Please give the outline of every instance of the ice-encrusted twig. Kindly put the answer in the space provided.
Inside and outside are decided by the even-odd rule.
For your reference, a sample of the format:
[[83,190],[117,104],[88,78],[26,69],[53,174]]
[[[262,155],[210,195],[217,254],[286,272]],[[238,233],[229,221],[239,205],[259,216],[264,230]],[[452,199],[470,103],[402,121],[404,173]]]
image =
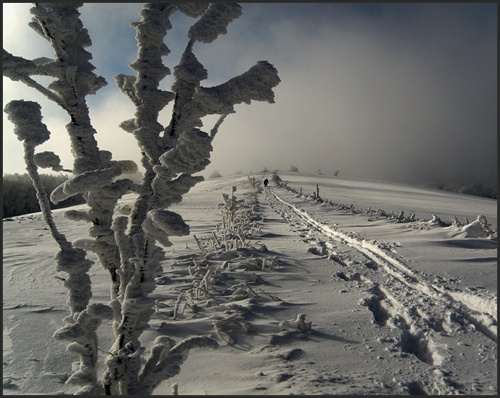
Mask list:
[[26,165],[26,169],[35,187],[42,214],[54,238],[61,248],[68,247],[68,242],[65,236],[58,231],[51,214],[50,206],[47,194],[38,173],[37,165],[35,162],[35,148],[49,139],[50,133],[46,125],[42,123],[41,107],[38,103],[20,100],[18,101],[12,101],[6,105],[4,112],[8,114],[8,119],[15,125],[14,132],[20,141],[23,141],[24,153],[24,157]]
[[57,262],[57,270],[66,272],[68,276],[64,283],[68,290],[68,305],[72,313],[66,318],[66,322],[72,322],[73,315],[85,309],[92,295],[91,290],[90,278],[87,273],[93,262],[86,259],[84,251],[75,248],[57,228],[52,216],[48,197],[38,172],[34,158],[35,152],[35,147],[49,139],[50,133],[46,126],[42,121],[41,108],[39,104],[34,102],[21,100],[9,102],[4,110],[15,127],[14,132],[23,143],[25,155],[26,168],[36,190],[37,196],[44,219],[49,228],[54,239],[61,249],[55,258]]
[[84,171],[98,169],[101,165],[97,143],[94,137],[96,132],[91,125],[88,108],[85,101],[86,96],[94,93],[106,84],[104,78],[97,76],[92,72],[94,67],[89,61],[92,57],[84,48],[91,44],[90,38],[79,17],[78,8],[83,4],[57,3],[37,3],[30,11],[34,15],[29,26],[50,42],[55,51],[56,59],[48,70],[51,76],[58,77],[47,88],[58,97],[58,102],[71,115],[71,122],[67,126],[70,137],[75,158],[74,173],[79,174]]
[[68,351],[76,353],[80,356],[80,363],[77,371],[72,374],[66,383],[79,385],[82,388],[76,393],[83,395],[102,395],[103,390],[96,373],[98,346],[97,329],[104,320],[111,318],[112,314],[111,308],[102,304],[91,304],[84,310],[79,313],[73,324],[69,324],[55,332],[54,336],[59,340],[64,340],[72,342],[67,346]]

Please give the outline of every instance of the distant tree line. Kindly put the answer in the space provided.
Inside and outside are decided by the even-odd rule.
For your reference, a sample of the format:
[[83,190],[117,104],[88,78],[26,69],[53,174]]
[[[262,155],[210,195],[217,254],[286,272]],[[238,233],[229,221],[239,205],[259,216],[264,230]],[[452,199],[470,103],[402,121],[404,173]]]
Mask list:
[[[6,218],[41,211],[39,205],[35,189],[32,184],[31,180],[27,174],[17,174],[7,174],[3,175],[2,193],[3,198],[3,214],[2,218]],[[48,193],[68,179],[68,177],[61,175],[51,175],[41,174],[40,176],[47,192]],[[83,196],[79,194],[60,202],[56,205],[50,203],[52,209],[61,208],[85,203]]]
[[498,194],[497,187],[487,186],[477,183],[470,184],[448,183],[428,183],[423,185],[427,187],[453,192],[483,197],[497,199]]

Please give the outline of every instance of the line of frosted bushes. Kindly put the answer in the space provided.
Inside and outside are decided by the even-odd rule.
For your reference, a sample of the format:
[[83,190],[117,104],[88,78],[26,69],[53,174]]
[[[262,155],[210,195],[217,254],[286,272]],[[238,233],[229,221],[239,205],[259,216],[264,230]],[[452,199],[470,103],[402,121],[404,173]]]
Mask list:
[[426,187],[447,191],[477,196],[494,199],[497,199],[498,187],[486,186],[478,183],[468,184],[451,183],[445,184],[434,183],[425,184]]
[[[28,175],[29,174],[20,174],[16,173],[3,175],[2,192],[3,211],[2,218],[6,218],[31,213],[40,212],[39,204],[36,196],[36,192]],[[55,188],[68,179],[63,175],[56,175],[40,174],[42,180],[47,192],[51,192]],[[51,208],[56,209],[86,203],[81,194],[79,194],[55,205],[51,203]]]

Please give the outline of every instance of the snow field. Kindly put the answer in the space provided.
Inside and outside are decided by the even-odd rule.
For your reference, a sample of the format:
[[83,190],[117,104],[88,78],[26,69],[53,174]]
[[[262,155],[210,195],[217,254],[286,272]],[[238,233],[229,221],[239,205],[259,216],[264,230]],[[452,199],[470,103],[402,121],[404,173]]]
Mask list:
[[[398,223],[388,217],[369,222],[373,215],[342,210],[301,197],[273,185],[272,192],[282,200],[265,191],[255,196],[245,177],[230,177],[206,181],[195,186],[182,202],[172,207],[190,226],[191,236],[174,236],[154,292],[155,312],[141,340],[148,348],[159,335],[178,340],[196,336],[210,336],[218,341],[219,349],[193,349],[178,374],[160,384],[154,394],[169,395],[176,389],[179,394],[241,394],[256,395],[279,394],[494,394],[496,389],[496,321],[491,310],[496,304],[496,297],[487,286],[488,270],[497,252],[485,243],[495,244],[493,239],[449,237],[451,231],[445,228],[413,229],[409,223]],[[70,373],[71,357],[51,335],[60,325],[65,314],[65,290],[54,269],[52,245],[39,215],[19,217],[4,225],[4,331],[13,343],[4,345],[4,393],[69,393],[72,387],[64,384]],[[95,302],[106,302],[109,292],[105,270],[95,265],[91,271]],[[71,222],[62,218],[63,211],[56,211],[54,217],[69,238],[83,234],[87,224]],[[103,350],[113,341],[110,322],[99,327],[98,334]],[[458,274],[448,267],[456,255],[463,256],[468,253],[469,262],[462,262]],[[235,197],[239,204],[231,216],[227,212],[232,186],[236,186]],[[311,330],[295,328],[298,314],[305,314],[305,323]],[[227,219],[240,220],[245,227],[237,232]],[[334,199],[335,192],[320,187],[320,194]],[[435,244],[440,238],[461,246]],[[465,264],[473,275],[472,284],[463,269]],[[122,200],[123,205],[134,200],[131,194]],[[353,182],[353,203],[358,206]],[[99,361],[101,367],[106,354],[101,352]],[[313,186],[315,179],[301,176]],[[456,210],[463,212],[457,200]]]

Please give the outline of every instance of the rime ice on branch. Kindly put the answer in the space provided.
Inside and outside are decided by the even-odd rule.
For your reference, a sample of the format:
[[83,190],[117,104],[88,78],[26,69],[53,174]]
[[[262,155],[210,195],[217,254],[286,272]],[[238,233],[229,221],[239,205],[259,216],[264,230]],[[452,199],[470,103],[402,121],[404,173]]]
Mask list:
[[[274,103],[273,89],[280,81],[276,69],[266,61],[260,61],[246,72],[216,87],[202,87],[200,83],[208,77],[208,73],[192,51],[196,43],[210,43],[226,32],[228,24],[241,15],[241,6],[234,3],[146,3],[141,12],[141,21],[130,24],[135,28],[138,47],[137,59],[129,66],[136,72],[135,76],[120,74],[115,76],[115,83],[136,107],[135,117],[119,125],[136,138],[145,170],[143,182],[141,186],[120,176],[138,171],[134,162],[112,160],[111,152],[99,150],[85,98],[105,85],[104,79],[94,74],[90,54],[84,49],[92,44],[80,20],[78,9],[82,4],[58,3],[35,3],[31,27],[50,42],[55,51],[54,60],[44,57],[29,61],[4,51],[3,75],[33,87],[67,111],[71,120],[66,126],[75,158],[72,171],[74,176],[52,191],[50,198],[55,203],[82,192],[89,210],[68,210],[65,215],[68,219],[90,222],[89,239],[80,239],[71,244],[53,228],[53,233],[61,248],[57,256],[57,270],[69,273],[65,285],[69,289],[71,314],[66,320],[67,325],[55,333],[57,338],[70,341],[69,350],[80,355],[80,365],[68,381],[81,386],[79,394],[150,394],[161,381],[178,373],[188,351],[195,347],[217,348],[217,341],[207,337],[195,337],[176,343],[168,337],[157,338],[146,362],[142,357],[145,351],[138,338],[148,328],[154,302],[150,295],[156,288],[155,278],[166,255],[160,246],[170,247],[169,236],[189,235],[189,228],[180,215],[166,209],[173,204],[179,203],[187,192],[204,178],[192,175],[203,170],[209,165],[213,139],[227,115],[234,112],[234,105],[254,100]],[[39,106],[31,120],[25,111],[35,106],[21,103],[5,107],[27,147],[27,164],[37,181],[36,167],[49,167],[56,171],[64,170],[57,155],[50,152],[34,153],[34,146],[49,138],[42,124]],[[186,47],[179,64],[174,69],[174,82],[170,91],[159,89],[160,81],[171,72],[161,59],[170,52],[163,39],[171,27],[169,18],[176,10],[199,20],[189,29]],[[102,266],[109,272],[111,284],[109,305],[88,303],[91,297],[90,280],[86,273],[92,264],[85,258],[87,249],[95,252]],[[106,367],[103,376],[97,377],[97,327],[110,316],[113,320],[114,342],[105,363]],[[128,216],[116,215],[118,200],[129,191],[139,194]],[[159,112],[174,100],[172,117],[167,127],[158,123]],[[201,131],[203,117],[212,114],[221,115],[209,133]],[[31,78],[36,75],[49,76],[55,79],[46,88]],[[47,195],[38,197],[47,204],[48,223],[52,223]]]
[[26,168],[36,190],[40,206],[44,219],[50,230],[54,239],[60,247],[60,252],[56,255],[57,265],[57,270],[66,272],[68,276],[65,282],[69,297],[67,302],[72,314],[65,320],[71,323],[73,315],[85,309],[91,297],[91,286],[90,279],[87,273],[93,263],[85,258],[85,254],[82,250],[73,248],[64,235],[58,231],[53,219],[47,194],[37,170],[37,166],[35,162],[35,147],[48,140],[50,135],[46,125],[42,123],[41,107],[38,103],[19,100],[8,103],[4,110],[15,127],[14,132],[23,143],[25,155]]
[[[238,4],[218,3],[210,4],[204,13],[203,5],[187,9],[186,5],[180,3],[176,6],[153,3],[145,5],[141,13],[142,20],[131,25],[135,27],[139,50],[137,60],[130,66],[137,71],[137,76],[115,75],[115,82],[136,106],[136,118],[122,122],[121,127],[135,136],[143,153],[142,163],[146,170],[142,192],[135,204],[130,216],[130,237],[134,240],[137,258],[131,259],[145,284],[151,284],[159,264],[146,266],[143,260],[156,242],[164,246],[171,246],[168,236],[188,234],[189,229],[180,215],[162,209],[181,201],[183,195],[203,178],[191,175],[202,170],[210,163],[211,143],[220,125],[228,113],[233,113],[235,104],[257,100],[275,102],[272,88],[280,82],[277,72],[269,63],[261,61],[247,72],[216,88],[204,88],[199,84],[209,75],[193,53],[193,47],[196,41],[209,43],[227,31],[227,25],[241,14],[241,8]],[[179,63],[174,69],[174,80],[171,93],[158,89],[161,79],[171,72],[162,63],[161,57],[169,52],[163,41],[163,37],[171,26],[168,18],[176,9],[190,16],[202,16],[188,32],[189,41]],[[173,113],[169,125],[164,128],[158,121],[159,111],[174,98]],[[201,118],[211,114],[222,115],[210,135],[200,129],[202,125]],[[122,316],[127,319],[146,318],[151,310],[145,302],[142,317],[135,308],[129,315],[124,309]],[[108,378],[108,388],[112,393],[117,387],[113,380]],[[123,341],[118,340],[114,347],[122,347],[128,340],[127,336]]]

